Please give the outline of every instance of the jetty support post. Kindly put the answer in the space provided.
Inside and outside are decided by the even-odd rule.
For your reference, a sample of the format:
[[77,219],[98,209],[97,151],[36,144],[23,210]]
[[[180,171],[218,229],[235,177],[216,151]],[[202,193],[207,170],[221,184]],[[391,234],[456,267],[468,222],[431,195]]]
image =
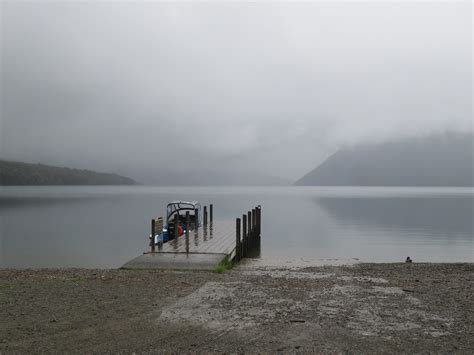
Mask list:
[[150,242],[151,252],[155,252],[155,219],[152,219],[151,222],[151,229]]
[[253,238],[252,248],[254,248],[256,244],[257,235],[256,222],[256,208],[252,209],[252,225],[253,235],[252,240]]
[[209,211],[210,223],[212,226],[213,220],[213,204],[210,204],[209,207]]
[[250,229],[251,224],[251,220],[250,216],[247,211],[246,216],[246,220],[247,222],[246,227],[247,225],[246,230],[247,241],[246,246],[246,255],[247,257],[250,249],[251,248],[249,248],[251,236]]
[[235,259],[236,261],[240,261],[241,259],[241,244],[240,240],[241,230],[241,222],[240,218],[236,218],[236,248]]
[[196,208],[195,211],[195,229],[197,230],[199,227],[199,209]]
[[258,207],[256,206],[254,210],[255,210],[254,215],[255,213],[254,228],[255,230],[255,234],[256,246],[257,244],[259,234],[258,229]]
[[257,234],[260,239],[261,233],[261,207],[259,204],[256,209],[257,215]]
[[254,210],[254,227],[255,241],[255,245],[257,245],[258,234],[257,221],[257,207],[255,207]]
[[174,241],[176,245],[178,241],[178,231],[179,217],[178,213],[175,214],[174,223]]
[[203,223],[205,227],[207,224],[207,206],[204,206],[203,209]]
[[247,255],[248,255],[250,251],[250,247],[252,243],[252,216],[251,211],[249,211],[247,212],[248,216],[248,227],[247,238],[249,242],[248,241],[247,250]]
[[242,257],[246,257],[247,255],[247,251],[246,253],[247,247],[247,216],[244,214],[243,213],[242,220],[242,233],[243,231],[242,241],[243,243],[241,247],[241,255]]
[[189,232],[190,224],[189,211],[186,211],[186,227],[185,237],[186,245],[186,253],[189,254]]
[[258,208],[256,205],[255,210],[255,228],[258,233],[258,227],[257,212]]

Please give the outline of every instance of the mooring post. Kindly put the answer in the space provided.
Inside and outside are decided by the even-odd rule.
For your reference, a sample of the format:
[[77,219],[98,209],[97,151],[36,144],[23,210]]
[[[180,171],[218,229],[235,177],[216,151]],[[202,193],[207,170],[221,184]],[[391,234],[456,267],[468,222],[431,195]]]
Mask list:
[[207,225],[207,206],[204,206],[203,215],[203,221],[204,225]]
[[189,230],[190,222],[189,215],[189,211],[186,211],[186,223],[185,227],[186,229],[185,233],[186,245],[186,253],[189,254]]
[[256,210],[257,212],[257,234],[259,238],[261,235],[261,207],[262,206],[258,205]]
[[256,224],[256,208],[252,209],[252,220],[253,238],[253,243],[252,247],[254,247],[256,243],[255,243],[257,235]]
[[210,222],[212,225],[213,221],[213,204],[210,204],[209,207],[210,211],[208,212],[210,212],[210,216],[209,216],[210,218]]
[[254,210],[254,224],[255,244],[256,246],[256,241],[258,236],[257,223],[257,207],[255,207]]
[[247,255],[247,251],[246,253],[247,247],[247,216],[244,214],[243,213],[242,220],[242,230],[243,234],[242,239],[243,242],[241,248],[241,253],[242,257],[246,257]]
[[[252,218],[251,211],[248,211],[248,232],[247,234],[249,242],[248,245],[248,249],[250,249],[250,247],[252,243]],[[249,250],[247,251],[249,252]]]
[[256,243],[257,245],[258,234],[259,236],[258,229],[258,207],[255,207],[255,216],[254,221],[255,237]]
[[195,209],[195,229],[197,230],[199,227],[199,210],[197,209]]
[[241,258],[240,253],[241,248],[240,245],[241,223],[241,222],[240,218],[236,218],[236,246],[235,259],[236,261],[240,261]]
[[175,241],[174,241],[177,245],[178,239],[178,234],[179,218],[179,214],[177,213],[175,214],[174,223],[174,237]]
[[151,231],[150,240],[151,252],[155,252],[155,219],[152,219],[151,222]]

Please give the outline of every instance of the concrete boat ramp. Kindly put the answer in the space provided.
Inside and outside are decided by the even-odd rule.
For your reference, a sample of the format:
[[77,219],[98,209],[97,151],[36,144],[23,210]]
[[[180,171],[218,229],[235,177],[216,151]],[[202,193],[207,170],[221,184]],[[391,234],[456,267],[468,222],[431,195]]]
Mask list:
[[183,235],[166,243],[159,249],[153,252],[146,252],[125,264],[122,268],[129,269],[166,269],[189,270],[212,270],[226,257],[235,258],[236,254],[236,221],[215,221],[199,227],[198,229],[189,231],[189,235]]

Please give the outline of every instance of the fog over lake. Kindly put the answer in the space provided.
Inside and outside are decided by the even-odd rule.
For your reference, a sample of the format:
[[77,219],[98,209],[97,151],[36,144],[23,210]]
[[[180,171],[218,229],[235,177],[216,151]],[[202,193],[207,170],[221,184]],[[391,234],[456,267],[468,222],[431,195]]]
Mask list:
[[[473,261],[473,188],[388,187],[382,186],[473,186],[472,1],[312,1],[293,2],[251,1],[194,2],[174,1],[28,1],[0,0],[0,169],[0,185],[37,184],[110,184],[136,181],[143,186],[119,187],[0,187],[0,267],[117,267],[146,250],[151,218],[162,214],[168,201],[198,199],[202,204],[215,203],[216,218],[233,219],[254,205],[263,205],[262,258],[330,258],[370,261],[404,261],[408,255],[415,261]],[[310,185],[370,185],[366,187],[290,187],[296,181]],[[47,167],[40,164],[118,174],[122,177]],[[460,137],[462,145],[454,145],[447,137]],[[227,187],[236,185],[264,185],[268,187]],[[334,158],[318,171],[319,167],[329,156]]]
[[144,183],[173,185],[167,175],[177,179],[184,174],[228,174],[243,180],[253,173],[296,181],[339,149],[359,143],[382,142],[448,131],[472,132],[472,3],[468,1],[372,1],[256,2],[66,1],[7,1],[0,1],[1,65],[0,158],[118,173]]

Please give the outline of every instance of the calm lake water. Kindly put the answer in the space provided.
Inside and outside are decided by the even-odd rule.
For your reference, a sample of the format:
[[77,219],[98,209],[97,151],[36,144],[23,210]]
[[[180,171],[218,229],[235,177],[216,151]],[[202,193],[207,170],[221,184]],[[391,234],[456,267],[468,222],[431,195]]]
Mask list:
[[262,256],[271,258],[348,259],[356,258],[362,261],[403,261],[409,254],[415,261],[448,262],[474,261],[474,189],[467,188],[291,187],[109,187],[0,187],[0,267],[79,267],[100,268],[118,267],[147,249],[150,219],[164,214],[166,204],[173,199],[197,200],[204,204],[214,203],[215,219],[234,219],[255,205],[262,204]]

